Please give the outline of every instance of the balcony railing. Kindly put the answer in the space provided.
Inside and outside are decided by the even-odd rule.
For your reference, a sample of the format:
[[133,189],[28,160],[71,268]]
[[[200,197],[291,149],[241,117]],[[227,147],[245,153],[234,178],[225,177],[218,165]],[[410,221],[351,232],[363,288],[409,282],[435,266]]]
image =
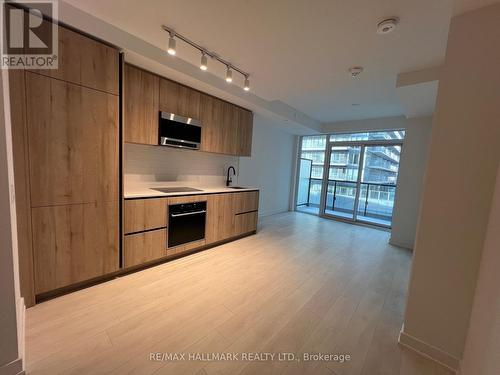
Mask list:
[[[389,226],[391,222],[396,188],[396,184],[392,184],[371,182],[361,182],[356,214],[358,219],[382,225]],[[353,217],[356,204],[355,200],[356,196],[357,182],[334,179],[329,179],[326,205],[325,209],[327,213],[331,213],[346,217]],[[303,205],[319,207],[321,186],[322,179],[318,178],[311,178],[309,181],[307,200]]]

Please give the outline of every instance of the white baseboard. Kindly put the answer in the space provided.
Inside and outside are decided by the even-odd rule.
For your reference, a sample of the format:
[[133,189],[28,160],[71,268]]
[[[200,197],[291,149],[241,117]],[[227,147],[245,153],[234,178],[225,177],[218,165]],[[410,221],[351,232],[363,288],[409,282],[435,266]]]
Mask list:
[[403,346],[447,368],[457,374],[460,366],[460,360],[452,355],[440,349],[420,340],[417,338],[404,332],[404,325],[399,335],[398,343]]
[[23,362],[21,358],[18,358],[18,359],[0,367],[0,375],[23,375],[26,373],[23,369]]
[[395,240],[394,241],[392,237],[389,240],[389,244],[393,245],[394,246],[410,250],[413,250],[413,244],[409,244],[404,242],[402,242]]

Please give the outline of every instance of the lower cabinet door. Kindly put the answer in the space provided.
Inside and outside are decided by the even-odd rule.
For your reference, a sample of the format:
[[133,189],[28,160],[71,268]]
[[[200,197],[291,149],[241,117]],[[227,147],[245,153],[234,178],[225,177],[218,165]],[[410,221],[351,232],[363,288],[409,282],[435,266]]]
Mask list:
[[39,294],[107,274],[119,270],[119,243],[118,202],[109,202],[107,203],[90,203],[32,208],[32,215],[35,288],[35,294]]
[[234,209],[233,205],[234,193],[227,193],[225,194],[216,194],[208,195],[207,202],[206,236],[206,243],[209,244],[227,239],[233,236],[234,214]]
[[252,232],[257,230],[257,226],[258,212],[254,211],[255,212],[251,212],[240,214],[236,214],[235,216],[234,235],[236,236],[241,235]]
[[167,248],[167,233],[166,229],[160,229],[136,234],[126,235],[124,238],[124,267],[129,267],[142,264],[151,261],[167,256],[166,246]]

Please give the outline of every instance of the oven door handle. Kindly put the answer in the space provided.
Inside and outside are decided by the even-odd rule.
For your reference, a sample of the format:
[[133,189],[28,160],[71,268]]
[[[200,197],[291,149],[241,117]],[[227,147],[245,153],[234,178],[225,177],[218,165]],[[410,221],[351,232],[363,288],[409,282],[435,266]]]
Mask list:
[[175,214],[170,214],[171,217],[178,217],[194,215],[206,213],[206,210],[202,210],[198,211],[185,213]]

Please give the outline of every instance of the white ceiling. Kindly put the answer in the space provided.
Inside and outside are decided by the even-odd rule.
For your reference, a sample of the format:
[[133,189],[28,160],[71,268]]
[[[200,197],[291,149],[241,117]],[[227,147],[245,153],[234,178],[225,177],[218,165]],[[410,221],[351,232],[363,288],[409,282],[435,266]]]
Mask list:
[[[327,122],[402,115],[405,110],[396,93],[396,78],[399,73],[419,70],[439,65],[443,62],[451,14],[467,10],[482,0],[458,0],[459,6],[454,8],[452,0],[207,0],[66,0],[66,2],[158,47],[165,48],[167,35],[160,27],[165,24],[200,44],[219,53],[234,64],[251,73],[252,93],[271,102],[280,101],[321,122]],[[382,37],[375,32],[379,20],[396,15],[402,20],[396,31]],[[195,65],[199,64],[199,54],[178,40],[178,57]],[[352,64],[365,66],[365,71],[358,79],[352,79],[346,71]],[[209,60],[209,74],[214,73],[223,78],[224,68]]]

